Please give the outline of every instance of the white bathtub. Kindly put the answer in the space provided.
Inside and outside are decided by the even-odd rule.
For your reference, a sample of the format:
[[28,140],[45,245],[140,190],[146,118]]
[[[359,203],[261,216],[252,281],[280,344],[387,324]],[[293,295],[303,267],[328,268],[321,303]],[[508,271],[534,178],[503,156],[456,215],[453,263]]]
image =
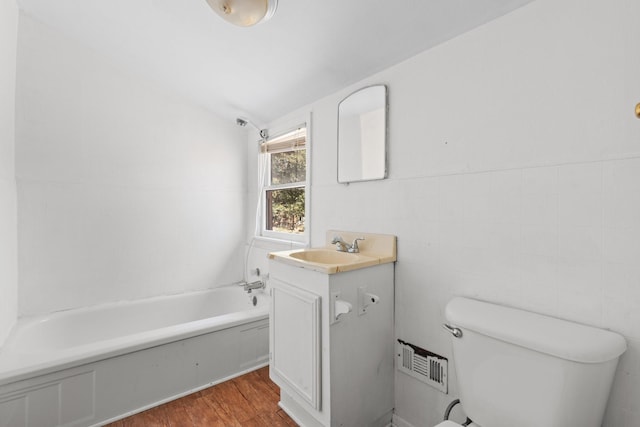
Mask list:
[[209,386],[268,363],[268,297],[260,290],[249,295],[239,286],[226,286],[207,291],[65,311],[20,321],[0,351],[0,426],[76,426],[99,425]]

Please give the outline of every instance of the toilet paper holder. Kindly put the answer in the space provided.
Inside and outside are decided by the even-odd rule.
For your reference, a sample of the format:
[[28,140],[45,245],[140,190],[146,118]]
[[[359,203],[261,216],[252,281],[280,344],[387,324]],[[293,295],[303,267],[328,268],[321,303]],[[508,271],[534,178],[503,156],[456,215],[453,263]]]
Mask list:
[[358,316],[366,314],[369,306],[379,303],[380,299],[376,294],[369,293],[365,290],[367,290],[365,286],[361,287],[358,287],[357,291],[358,309]]
[[346,301],[340,299],[340,292],[331,292],[331,301],[329,306],[330,316],[330,324],[332,324],[340,321],[340,316],[350,313],[353,309],[352,304]]

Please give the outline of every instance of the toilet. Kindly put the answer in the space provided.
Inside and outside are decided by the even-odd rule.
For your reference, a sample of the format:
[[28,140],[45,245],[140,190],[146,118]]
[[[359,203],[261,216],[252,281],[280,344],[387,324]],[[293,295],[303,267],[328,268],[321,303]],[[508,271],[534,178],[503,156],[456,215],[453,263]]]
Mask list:
[[[447,323],[443,326],[451,332],[454,363],[460,400],[465,413],[473,422],[472,427],[600,427],[619,358],[626,350],[626,341],[617,333],[530,312],[462,297],[455,297],[446,306]],[[435,427],[461,427],[456,423],[448,419]]]

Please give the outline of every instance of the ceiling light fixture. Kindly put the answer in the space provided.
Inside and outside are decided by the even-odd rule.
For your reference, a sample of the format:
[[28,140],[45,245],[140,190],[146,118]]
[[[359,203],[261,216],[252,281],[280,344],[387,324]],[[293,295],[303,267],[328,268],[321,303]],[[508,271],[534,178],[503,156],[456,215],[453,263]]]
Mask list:
[[235,25],[243,27],[248,27],[269,19],[273,16],[277,7],[277,0],[206,0],[210,7],[225,20]]

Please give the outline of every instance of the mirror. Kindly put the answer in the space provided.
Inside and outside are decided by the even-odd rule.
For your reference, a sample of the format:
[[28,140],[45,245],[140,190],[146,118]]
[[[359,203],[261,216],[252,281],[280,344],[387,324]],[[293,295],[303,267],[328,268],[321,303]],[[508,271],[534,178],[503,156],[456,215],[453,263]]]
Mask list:
[[339,183],[344,183],[382,179],[387,177],[386,147],[387,143],[387,116],[388,106],[386,85],[375,85],[360,89],[348,96],[339,103],[338,108],[338,173],[337,179]]

